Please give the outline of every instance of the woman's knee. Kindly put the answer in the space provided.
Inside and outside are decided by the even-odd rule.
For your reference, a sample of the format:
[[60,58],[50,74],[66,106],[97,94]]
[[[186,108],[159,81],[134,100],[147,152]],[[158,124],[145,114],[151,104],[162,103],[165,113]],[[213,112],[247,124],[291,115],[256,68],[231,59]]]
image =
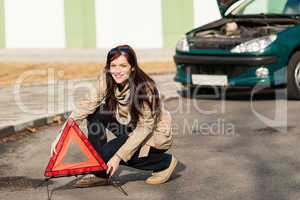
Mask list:
[[101,154],[103,155],[101,155],[105,163],[107,163],[110,159],[111,158],[112,158],[115,153],[115,152],[110,149],[106,148],[103,148]]
[[102,149],[102,156],[105,162],[108,162],[110,158],[114,156],[115,154],[119,149],[126,141],[128,137],[124,136],[125,137],[118,137],[114,139],[113,139],[104,145]]

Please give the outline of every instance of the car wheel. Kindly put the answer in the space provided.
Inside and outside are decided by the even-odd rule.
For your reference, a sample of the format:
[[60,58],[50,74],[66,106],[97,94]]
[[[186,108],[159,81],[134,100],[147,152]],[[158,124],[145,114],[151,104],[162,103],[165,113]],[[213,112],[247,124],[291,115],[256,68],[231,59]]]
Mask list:
[[295,52],[291,58],[290,58],[287,70],[287,83],[288,97],[289,99],[293,99],[300,100],[300,52]]

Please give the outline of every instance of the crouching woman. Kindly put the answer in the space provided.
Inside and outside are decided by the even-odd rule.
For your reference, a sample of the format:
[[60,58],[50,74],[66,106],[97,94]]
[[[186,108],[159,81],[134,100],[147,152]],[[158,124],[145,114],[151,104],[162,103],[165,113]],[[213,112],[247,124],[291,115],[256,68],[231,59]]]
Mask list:
[[[108,54],[103,76],[99,78],[97,91],[95,95],[83,103],[80,107],[71,113],[70,117],[80,124],[85,118],[87,121],[88,139],[97,152],[102,156],[108,167],[108,171],[112,177],[118,169],[120,164],[138,169],[152,171],[152,175],[146,179],[146,183],[151,184],[160,184],[168,181],[177,164],[177,159],[172,155],[165,152],[171,147],[173,137],[171,133],[171,117],[168,111],[163,108],[155,82],[138,66],[136,55],[133,49],[127,45],[121,45],[110,50]],[[87,187],[99,184],[106,177],[105,173],[98,172],[84,176],[74,185],[78,187]],[[113,133],[116,137],[109,141],[107,140],[106,129]],[[55,154],[55,146],[59,138],[59,135],[52,145],[51,152]]]

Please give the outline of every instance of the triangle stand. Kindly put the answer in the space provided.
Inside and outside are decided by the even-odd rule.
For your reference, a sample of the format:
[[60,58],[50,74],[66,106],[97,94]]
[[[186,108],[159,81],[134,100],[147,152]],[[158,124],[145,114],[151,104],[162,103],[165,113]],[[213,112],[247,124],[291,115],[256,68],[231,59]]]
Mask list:
[[[47,184],[47,188],[48,200],[51,200],[51,196],[49,189],[49,180],[55,178],[81,175],[97,171],[106,171],[108,167],[107,166],[104,161],[89,142],[86,136],[82,132],[73,118],[69,118],[64,128],[60,138],[55,148],[57,153],[51,156],[51,157],[44,173],[45,179],[38,187]],[[73,139],[77,145],[81,150],[86,157],[88,161],[73,163],[68,162],[64,164],[63,160],[69,148],[70,142]],[[128,196],[127,192],[110,176],[106,179],[108,183],[112,183],[112,185],[125,195]]]

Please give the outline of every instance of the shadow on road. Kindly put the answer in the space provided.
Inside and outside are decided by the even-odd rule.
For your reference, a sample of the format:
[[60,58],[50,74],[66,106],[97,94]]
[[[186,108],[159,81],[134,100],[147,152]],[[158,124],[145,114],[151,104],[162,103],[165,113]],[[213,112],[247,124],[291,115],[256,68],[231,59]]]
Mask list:
[[[143,171],[142,171],[136,172],[137,171],[137,170],[132,168],[126,167],[126,171],[129,171],[130,173],[127,173],[123,175],[120,175],[123,172],[121,171],[120,170],[117,180],[121,182],[119,183],[122,185],[126,184],[128,182],[139,181],[143,181],[147,179],[151,174],[151,172]],[[186,169],[186,165],[179,161],[175,169],[175,171],[173,175],[171,176],[170,181],[178,178],[182,175],[178,174]],[[134,172],[135,172],[137,173],[131,173]]]
[[[120,170],[117,173],[114,179],[114,180],[119,186],[123,186],[124,185],[128,182],[143,181],[151,175],[151,172],[146,171],[138,170],[124,166],[122,166]],[[64,190],[66,190],[79,189],[73,186],[82,176],[79,176],[63,185],[50,189],[49,195],[51,199],[52,195],[53,196],[55,191]],[[186,167],[182,162],[178,162],[178,164],[175,170],[175,172],[170,179],[170,181],[172,181],[182,176],[178,173],[183,171],[187,168]],[[44,181],[43,180],[39,180],[36,184],[36,185],[40,184]],[[110,184],[105,186],[104,187],[111,187],[114,185]],[[127,173],[123,175],[121,175],[124,169]],[[49,185],[54,183],[53,182],[49,182]],[[38,186],[36,186],[32,188],[36,188]],[[98,186],[99,187],[103,187],[103,186]]]
[[[44,179],[34,179],[23,176],[12,176],[10,177],[0,177],[0,192],[1,190],[20,191],[30,189],[36,189],[39,187],[44,187],[47,185],[43,185],[44,181]],[[49,180],[48,185],[52,185],[54,182]]]
[[206,100],[220,100],[222,99],[227,100],[231,100],[246,101],[253,100],[257,101],[262,100],[287,100],[287,90],[284,88],[279,88],[269,89],[271,88],[264,89],[260,89],[254,92],[253,93],[253,89],[249,88],[232,88],[228,89],[225,91],[215,90],[212,88],[204,88],[206,89],[199,90],[193,89],[195,90],[185,90],[187,89],[178,90],[177,93],[181,96],[185,98],[201,99]]

